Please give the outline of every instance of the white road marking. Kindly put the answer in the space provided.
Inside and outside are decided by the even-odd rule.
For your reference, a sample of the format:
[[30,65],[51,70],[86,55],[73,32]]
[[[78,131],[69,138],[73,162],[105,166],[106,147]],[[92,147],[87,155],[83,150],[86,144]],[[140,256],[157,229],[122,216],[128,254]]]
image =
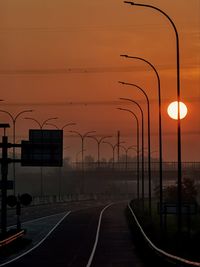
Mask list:
[[[34,219],[22,222],[21,224],[24,225],[28,223],[30,223],[38,221],[52,217],[57,216],[62,214],[66,214],[66,212],[63,212],[59,213],[46,216],[41,217]],[[12,225],[7,228],[9,229],[15,227],[16,227],[16,223],[15,225]]]
[[[3,266],[7,265],[8,264],[17,260],[26,255],[35,249],[43,243],[47,238],[59,225],[71,212],[72,211],[70,211],[66,213],[64,217],[63,215],[63,218],[52,228],[44,238],[33,247],[27,251],[16,257],[8,261],[1,264],[0,263],[0,267]],[[46,217],[48,217],[47,215]]]
[[96,235],[95,242],[93,247],[92,252],[89,259],[87,264],[86,267],[90,267],[95,253],[99,237],[99,235],[101,223],[103,212],[112,205],[115,203],[112,203],[110,204],[103,208],[103,209],[100,214],[98,224]]
[[131,213],[135,220],[142,234],[151,247],[159,254],[161,254],[161,256],[165,256],[169,259],[173,259],[177,261],[179,262],[177,263],[181,262],[185,264],[189,264],[191,266],[200,266],[200,263],[198,262],[193,262],[186,259],[184,259],[175,255],[173,255],[169,253],[168,253],[154,245],[152,242],[147,236],[143,230],[142,226],[139,223],[136,216],[135,215],[129,203],[128,205],[129,210],[130,208]]

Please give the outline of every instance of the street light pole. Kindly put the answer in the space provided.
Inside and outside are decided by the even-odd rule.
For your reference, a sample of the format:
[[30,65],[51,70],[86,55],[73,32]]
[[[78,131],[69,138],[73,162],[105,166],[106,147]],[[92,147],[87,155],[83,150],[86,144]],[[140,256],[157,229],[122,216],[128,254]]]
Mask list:
[[106,136],[99,138],[101,139],[96,139],[98,138],[94,136],[86,136],[93,139],[97,142],[97,163],[99,168],[100,162],[100,145],[103,140],[107,138],[111,137],[113,136]]
[[75,161],[76,159],[76,165],[78,162],[78,157],[81,152],[82,154],[82,150],[81,150],[76,153]]
[[139,182],[140,178],[139,180],[140,175],[139,166],[140,165],[139,161],[139,157],[140,147],[139,149],[140,140],[138,139],[140,139],[139,135],[140,137],[139,132],[139,122],[138,118],[134,112],[128,109],[122,108],[117,108],[117,109],[128,112],[132,114],[136,120],[137,130],[137,198],[139,202]]
[[84,170],[84,150],[85,152],[84,145],[84,140],[87,136],[96,132],[97,131],[89,131],[83,134],[81,134],[81,133],[77,131],[72,130],[68,132],[74,133],[80,137],[81,139],[81,146],[82,162],[82,169],[81,167],[82,176],[81,181],[80,192],[83,193],[85,192],[85,185]]
[[83,171],[84,161],[84,149],[85,151],[84,146],[84,140],[88,135],[97,132],[95,131],[90,131],[83,134],[81,134],[81,133],[77,131],[72,130],[70,131],[69,132],[77,134],[81,139],[81,145],[82,159],[82,169]]
[[125,82],[119,81],[120,84],[126,85],[130,86],[129,85],[139,89],[144,95],[146,99],[147,103],[147,109],[148,125],[148,165],[149,187],[149,213],[151,217],[151,146],[150,131],[150,105],[149,98],[144,89],[143,89],[139,86],[135,84],[131,83],[127,83]]
[[128,163],[128,152],[130,149],[134,149],[135,151],[135,146],[131,146],[127,148],[125,146],[121,145],[120,146],[124,149],[125,153],[125,168],[127,171]]
[[113,168],[114,166],[114,155],[115,147],[119,144],[117,143],[114,145],[111,143],[107,141],[103,141],[103,143],[110,145],[112,149],[112,158]]
[[145,4],[139,4],[129,1],[124,1],[124,3],[130,4],[132,5],[150,8],[157,11],[166,17],[170,23],[174,31],[176,40],[176,63],[177,83],[177,93],[178,109],[177,130],[177,144],[178,164],[178,183],[177,187],[178,203],[178,218],[177,223],[178,227],[178,231],[181,232],[182,224],[182,214],[181,210],[182,194],[182,172],[181,151],[181,129],[180,108],[180,66],[179,37],[177,29],[174,22],[173,21],[169,16],[169,15],[162,10],[154,6]]
[[[15,144],[16,138],[16,122],[18,117],[24,113],[29,112],[33,112],[33,110],[29,109],[31,110],[24,110],[18,113],[14,116],[9,112],[4,110],[0,110],[0,112],[6,113],[11,118],[13,125],[13,144]],[[13,161],[14,159],[13,164],[13,179],[14,181],[13,186],[14,196],[16,193],[16,184],[15,186],[16,181],[16,177],[15,162],[15,155],[16,157],[15,150],[15,146],[13,146]]]
[[[58,193],[59,201],[61,200],[62,194],[61,185],[62,187],[62,167],[59,167],[59,178]],[[64,125],[60,128],[55,124],[46,122],[45,125],[53,126],[54,127],[58,130],[62,130],[62,132],[64,128],[68,126],[72,126],[77,124],[75,123],[68,123]]]
[[128,101],[133,103],[137,105],[141,113],[142,125],[142,194],[143,204],[142,202],[143,206],[143,212],[144,210],[144,116],[143,111],[140,105],[135,101],[131,99],[127,98],[119,98],[122,100]]
[[[43,121],[42,123],[37,120],[37,119],[29,117],[25,117],[24,119],[31,120],[37,123],[40,129],[41,130],[42,130],[46,123],[51,120],[57,119],[57,117],[55,117],[49,118]],[[43,189],[43,169],[41,165],[40,170],[40,196],[43,197],[43,192],[44,194]]]
[[[147,60],[143,58],[134,56],[124,55],[119,55],[126,58],[130,58],[140,60],[148,64],[155,73],[157,78],[158,88],[158,103],[159,115],[158,113],[159,121],[159,192],[160,196],[159,197],[160,207],[162,206],[163,198],[163,190],[162,192],[163,182],[162,157],[162,126],[161,107],[161,90],[160,81],[160,77],[157,70],[153,64]],[[162,228],[163,223],[162,220],[162,215],[160,212],[160,227]]]
[[115,159],[114,161],[115,157],[115,148],[121,144],[122,143],[126,143],[123,141],[118,143],[118,142],[114,145],[111,143],[107,141],[103,141],[103,143],[110,145],[112,149],[113,155],[113,162],[112,160],[113,165],[113,169],[114,169],[114,165]]

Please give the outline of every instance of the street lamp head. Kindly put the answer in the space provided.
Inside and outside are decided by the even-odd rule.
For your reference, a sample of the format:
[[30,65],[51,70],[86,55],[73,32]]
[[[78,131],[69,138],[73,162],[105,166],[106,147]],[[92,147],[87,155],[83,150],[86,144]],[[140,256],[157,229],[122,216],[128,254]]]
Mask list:
[[52,126],[56,128],[57,129],[59,129],[56,124],[50,123],[46,122],[48,123],[45,123],[45,125]]
[[123,100],[127,100],[131,101],[131,99],[121,97],[118,99]]
[[128,55],[126,54],[122,54],[119,56],[124,57],[126,57],[127,59]]
[[91,131],[87,132],[83,135],[86,136],[87,136],[91,134],[96,133],[96,131]]
[[104,138],[110,138],[114,136],[111,135],[107,135],[109,136],[104,136]]
[[71,130],[67,132],[78,134],[76,135],[79,135],[81,138],[82,136],[82,134],[75,130]]
[[124,85],[125,85],[125,82],[119,81],[117,82]]
[[124,108],[117,108],[118,110],[130,112],[131,113],[135,116],[134,112],[131,111],[131,110]]
[[76,125],[76,123],[71,122],[73,123],[68,123],[62,126],[61,130],[62,128],[62,130],[67,127],[70,126]]
[[132,5],[135,5],[135,3],[130,1],[124,1],[124,3]]

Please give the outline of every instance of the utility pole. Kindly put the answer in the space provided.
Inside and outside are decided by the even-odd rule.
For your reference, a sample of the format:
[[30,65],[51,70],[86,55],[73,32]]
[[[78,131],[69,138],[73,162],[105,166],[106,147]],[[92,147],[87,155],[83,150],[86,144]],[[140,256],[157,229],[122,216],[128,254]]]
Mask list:
[[119,157],[120,143],[120,132],[118,129],[117,136],[117,150],[118,164],[119,162]]

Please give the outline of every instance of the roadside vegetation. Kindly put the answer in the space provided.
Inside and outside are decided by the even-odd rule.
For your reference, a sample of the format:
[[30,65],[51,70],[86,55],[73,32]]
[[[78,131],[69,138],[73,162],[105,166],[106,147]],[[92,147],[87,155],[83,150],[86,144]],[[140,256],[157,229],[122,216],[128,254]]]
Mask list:
[[[148,204],[148,199],[145,199],[144,204],[144,208],[143,210],[142,199],[132,201],[131,205],[136,216],[143,229],[146,234],[155,245],[160,248],[171,254],[176,255],[188,260],[200,262],[199,244],[200,236],[200,208],[196,200],[197,198],[197,188],[193,179],[188,178],[184,178],[182,185],[182,203],[186,207],[181,216],[182,222],[181,229],[178,229],[177,217],[177,213],[172,209],[171,213],[163,212],[162,215],[159,212],[158,204],[159,200],[159,190],[157,187],[155,190],[155,197],[152,201],[152,212],[151,216],[149,215]],[[177,201],[177,185],[170,185],[163,189],[163,202],[167,203],[167,205],[176,205]]]

